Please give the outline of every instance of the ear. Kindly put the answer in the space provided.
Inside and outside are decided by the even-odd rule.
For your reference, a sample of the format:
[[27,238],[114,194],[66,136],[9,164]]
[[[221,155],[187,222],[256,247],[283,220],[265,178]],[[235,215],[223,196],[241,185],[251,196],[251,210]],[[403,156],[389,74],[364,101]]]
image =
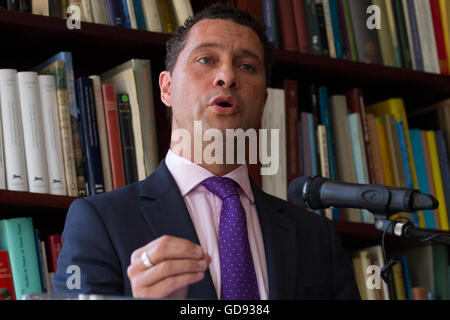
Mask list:
[[167,107],[171,107],[172,106],[171,97],[171,88],[172,78],[170,72],[171,71],[163,71],[160,73],[159,80],[159,84],[161,93],[161,97],[160,95],[162,101]]

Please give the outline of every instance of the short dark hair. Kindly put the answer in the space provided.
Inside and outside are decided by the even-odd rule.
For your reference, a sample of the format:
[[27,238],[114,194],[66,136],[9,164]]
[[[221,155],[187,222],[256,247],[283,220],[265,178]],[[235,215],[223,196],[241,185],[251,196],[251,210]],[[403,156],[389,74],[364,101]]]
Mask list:
[[[205,8],[201,11],[186,19],[183,25],[177,27],[173,35],[166,43],[166,54],[165,65],[166,69],[172,73],[177,61],[178,56],[183,49],[190,29],[198,22],[205,19],[223,19],[230,20],[238,24],[246,26],[252,29],[257,35],[262,44],[263,50],[266,79],[266,87],[269,83],[271,75],[272,62],[273,64],[272,56],[273,44],[268,38],[266,34],[266,29],[265,25],[261,23],[249,13],[227,3],[217,2]],[[167,108],[169,121],[171,122],[172,118],[172,108]]]

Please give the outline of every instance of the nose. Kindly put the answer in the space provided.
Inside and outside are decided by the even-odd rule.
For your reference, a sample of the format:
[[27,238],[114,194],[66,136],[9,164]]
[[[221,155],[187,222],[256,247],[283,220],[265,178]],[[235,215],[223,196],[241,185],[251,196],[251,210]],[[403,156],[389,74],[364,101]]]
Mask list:
[[227,63],[228,64],[223,64],[219,70],[218,71],[214,79],[214,86],[224,88],[230,89],[237,88],[238,84],[237,83],[236,74],[234,69],[232,65]]

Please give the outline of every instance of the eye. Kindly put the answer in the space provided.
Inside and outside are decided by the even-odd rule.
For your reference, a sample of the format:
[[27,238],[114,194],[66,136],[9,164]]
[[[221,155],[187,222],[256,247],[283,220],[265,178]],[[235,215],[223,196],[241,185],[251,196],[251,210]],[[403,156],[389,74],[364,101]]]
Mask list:
[[242,64],[241,68],[248,71],[255,71],[255,69],[252,65],[248,64]]
[[200,57],[202,58],[198,59],[198,63],[199,62],[203,64],[207,64],[212,63],[213,59],[212,61],[212,58],[208,57]]

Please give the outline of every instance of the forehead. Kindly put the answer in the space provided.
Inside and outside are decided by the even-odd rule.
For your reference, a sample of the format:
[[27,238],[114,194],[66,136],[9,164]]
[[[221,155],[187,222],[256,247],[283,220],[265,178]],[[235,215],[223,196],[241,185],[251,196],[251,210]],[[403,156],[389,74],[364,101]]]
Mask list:
[[222,19],[205,19],[196,23],[190,30],[185,43],[184,51],[190,51],[195,47],[202,43],[219,43],[228,48],[235,49],[248,49],[259,55],[262,61],[263,55],[263,49],[262,44],[257,34],[251,28],[234,22],[230,20]]

